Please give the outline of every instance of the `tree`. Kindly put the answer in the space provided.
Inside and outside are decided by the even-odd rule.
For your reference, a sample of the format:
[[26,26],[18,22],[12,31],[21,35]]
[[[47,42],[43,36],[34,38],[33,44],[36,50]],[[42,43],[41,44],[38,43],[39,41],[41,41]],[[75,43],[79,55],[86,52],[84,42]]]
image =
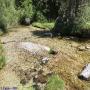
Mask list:
[[[54,29],[53,28],[54,34],[56,32],[60,32],[58,33],[65,35],[70,35],[74,33],[74,34],[77,33],[81,34],[81,31],[80,31],[83,27],[82,26],[86,24],[83,24],[83,23],[85,19],[85,23],[87,23],[87,19],[86,21],[87,17],[89,17],[88,19],[90,19],[90,13],[86,16],[86,12],[87,14],[86,9],[88,8],[89,10],[90,6],[90,0],[66,0],[68,1],[64,2],[65,7],[66,6],[64,10],[62,9],[60,10],[60,14],[58,19],[57,18],[56,23]],[[63,4],[62,2],[62,6],[63,8]],[[61,20],[57,20],[59,19],[63,19]],[[61,12],[62,10],[62,14]],[[84,16],[83,14],[84,12]],[[88,20],[89,22],[90,20]],[[60,24],[61,23],[63,24]]]

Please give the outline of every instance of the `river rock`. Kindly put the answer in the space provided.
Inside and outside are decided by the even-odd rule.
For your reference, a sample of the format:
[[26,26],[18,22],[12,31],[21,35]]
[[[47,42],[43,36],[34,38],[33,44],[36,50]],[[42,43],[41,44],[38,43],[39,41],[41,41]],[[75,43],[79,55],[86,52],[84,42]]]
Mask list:
[[44,57],[41,61],[42,64],[46,64],[48,62],[49,58],[48,57]]
[[78,47],[78,50],[81,51],[85,51],[86,49],[86,47],[85,46],[82,46]]
[[90,49],[90,45],[86,45],[86,49]]
[[90,80],[90,63],[86,65],[82,71],[79,76],[80,79],[86,80]]
[[25,23],[26,25],[30,25],[30,20],[31,22],[30,18],[25,18]]
[[25,17],[25,16],[21,18],[20,23],[20,24],[25,25],[30,25],[31,23],[31,21],[29,17]]

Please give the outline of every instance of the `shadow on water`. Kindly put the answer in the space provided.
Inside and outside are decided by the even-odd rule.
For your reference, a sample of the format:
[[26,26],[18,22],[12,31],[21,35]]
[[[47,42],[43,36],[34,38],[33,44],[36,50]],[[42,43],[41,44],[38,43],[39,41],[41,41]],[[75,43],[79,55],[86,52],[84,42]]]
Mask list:
[[35,30],[37,31],[32,31],[32,34],[39,37],[40,38],[49,38],[53,35],[52,34],[49,30]]
[[[51,30],[35,30],[37,31],[32,31],[32,34],[39,37],[40,38],[52,38],[52,34],[50,31]],[[83,42],[90,42],[90,38],[82,37],[78,37],[77,35],[75,36],[71,35],[73,36],[60,36],[63,38],[73,41],[82,43]],[[53,38],[57,38],[56,37],[53,37]],[[58,39],[59,36],[57,36]],[[60,39],[61,39],[61,38],[60,37]]]

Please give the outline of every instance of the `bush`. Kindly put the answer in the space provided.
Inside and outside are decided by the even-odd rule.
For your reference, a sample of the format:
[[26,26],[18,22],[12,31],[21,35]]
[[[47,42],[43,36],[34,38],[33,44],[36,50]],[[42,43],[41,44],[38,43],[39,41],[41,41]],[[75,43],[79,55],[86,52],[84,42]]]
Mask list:
[[77,14],[79,15],[75,18],[73,28],[72,29],[73,33],[78,34],[79,34],[80,37],[85,37],[83,36],[88,37],[90,37],[90,6],[88,5],[84,5],[86,6],[80,7],[79,11],[81,12]]
[[26,16],[31,18],[32,17],[34,12],[33,11],[32,0],[15,0],[16,4],[15,2],[16,8],[16,9],[20,11],[21,15],[20,17]]
[[4,22],[3,18],[1,21],[0,19],[0,30],[4,33],[8,32],[7,31],[7,24],[5,20]]
[[[7,27],[11,27],[13,25],[17,24],[17,23],[19,16],[19,12],[17,10],[16,12],[14,0],[0,0],[0,16],[2,20],[2,22],[0,19],[1,23],[3,23],[4,25],[7,24]],[[4,20],[5,21],[3,21],[3,20]],[[6,24],[4,24],[4,23],[5,23]],[[2,26],[2,25],[1,24],[1,26]]]
[[[58,12],[60,8],[61,1],[59,0],[31,0],[33,1],[33,5],[35,10],[41,12],[44,17],[49,20],[54,19],[56,19],[57,15],[58,17]],[[53,7],[54,7],[54,8],[53,9]]]
[[46,22],[48,22],[47,18],[41,13],[43,12],[37,11],[36,10],[35,14],[36,12],[35,21],[43,23]]
[[13,1],[9,0],[1,0],[0,3],[0,13],[2,13],[1,18],[2,16],[5,20],[7,24],[7,28],[8,27],[12,26],[18,23],[19,20],[20,22],[23,18],[25,16],[29,17],[32,21],[37,20],[35,21],[43,22],[47,22],[49,20],[50,22],[53,18],[55,20],[58,15],[58,12],[60,8],[60,2],[62,1],[56,0],[11,0]]
[[[89,5],[90,2],[88,1],[82,2],[84,3],[79,3],[79,2],[78,0],[78,4],[81,4],[77,7],[75,3],[76,2],[73,2],[75,0],[70,0],[71,2],[71,4],[69,1],[69,4],[66,4],[65,9],[61,11],[60,10],[60,15],[59,16],[56,20],[55,26],[54,27],[52,31],[53,35],[54,33],[56,37],[57,36],[59,32],[59,35],[78,35],[80,37],[84,36],[83,35],[83,34],[87,34],[90,38],[90,25],[89,27],[90,23],[89,25],[90,21],[90,3]],[[63,3],[62,6],[63,8]],[[75,8],[76,7],[78,8]]]

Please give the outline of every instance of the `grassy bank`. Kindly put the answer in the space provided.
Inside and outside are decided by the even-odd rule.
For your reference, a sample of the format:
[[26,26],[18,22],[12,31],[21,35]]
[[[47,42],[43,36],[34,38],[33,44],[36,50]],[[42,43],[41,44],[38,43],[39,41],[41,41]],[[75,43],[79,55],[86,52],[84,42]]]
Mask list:
[[40,22],[36,22],[32,24],[32,26],[43,29],[52,29],[54,26],[54,22],[46,22],[44,23]]

